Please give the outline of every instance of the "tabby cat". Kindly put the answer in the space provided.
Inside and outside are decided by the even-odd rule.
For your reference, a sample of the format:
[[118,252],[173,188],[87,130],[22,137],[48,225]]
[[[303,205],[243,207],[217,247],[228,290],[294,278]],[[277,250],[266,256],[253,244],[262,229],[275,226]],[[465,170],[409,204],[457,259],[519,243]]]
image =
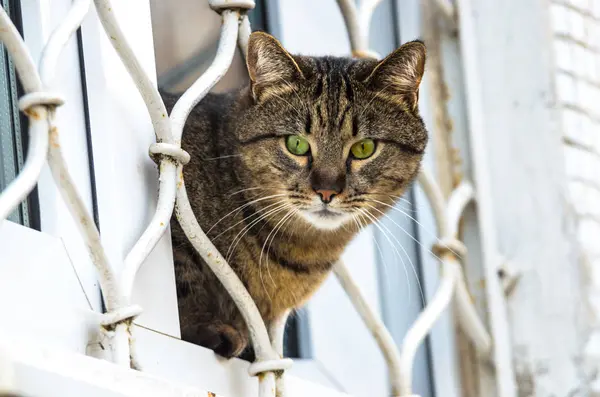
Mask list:
[[[428,137],[417,107],[419,86],[425,66],[425,45],[418,41],[406,43],[383,60],[298,56],[289,54],[274,37],[256,31],[250,36],[247,59],[250,82],[248,86],[227,94],[209,94],[191,113],[184,130],[182,146],[191,156],[191,162],[184,167],[184,176],[192,207],[202,227],[238,275],[255,301],[265,322],[269,324],[287,311],[302,306],[322,283],[348,244],[360,229],[378,218],[397,201],[418,172]],[[182,336],[184,340],[207,347],[226,357],[239,356],[248,345],[248,333],[242,317],[229,295],[191,245],[175,219],[171,223]],[[162,94],[170,112],[177,98]]]

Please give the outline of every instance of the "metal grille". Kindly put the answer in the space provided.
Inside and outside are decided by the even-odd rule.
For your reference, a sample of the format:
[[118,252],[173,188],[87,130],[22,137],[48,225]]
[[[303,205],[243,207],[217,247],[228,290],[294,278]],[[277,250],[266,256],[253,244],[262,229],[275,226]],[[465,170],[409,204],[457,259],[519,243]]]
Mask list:
[[[55,122],[55,115],[64,101],[61,97],[47,90],[59,65],[61,50],[80,25],[92,5],[92,0],[75,0],[65,20],[52,34],[44,49],[39,68],[35,68],[25,44],[4,9],[0,9],[0,38],[11,56],[26,94],[19,100],[19,106],[29,119],[29,145],[27,159],[19,175],[0,195],[0,216],[3,220],[23,201],[36,184],[43,166],[47,162],[63,197],[78,225],[97,271],[107,311],[100,323],[108,339],[113,363],[123,366],[137,368],[131,331],[133,319],[141,313],[142,308],[131,304],[130,296],[137,271],[165,231],[175,208],[176,216],[189,239],[229,292],[245,318],[256,354],[256,360],[250,367],[250,375],[258,377],[260,397],[285,396],[284,372],[293,364],[291,360],[282,358],[285,316],[270,329],[265,326],[255,304],[239,279],[199,226],[188,199],[182,170],[190,157],[180,146],[184,123],[191,110],[221,78],[229,67],[237,44],[245,52],[251,28],[246,12],[255,6],[252,0],[208,0],[211,8],[222,16],[222,26],[218,50],[212,65],[181,97],[169,116],[159,94],[132,51],[117,22],[110,0],[93,0],[104,28],[143,97],[156,134],[156,142],[148,150],[159,165],[160,179],[157,210],[146,229],[125,259],[124,271],[118,275],[107,259],[93,218],[87,211],[70,175],[61,151],[60,128]],[[491,338],[477,314],[466,287],[460,261],[467,253],[466,248],[458,239],[458,227],[464,208],[475,197],[472,185],[466,181],[456,188],[447,202],[443,199],[441,190],[427,171],[421,171],[419,181],[429,200],[437,222],[439,240],[433,249],[441,262],[443,277],[438,290],[406,335],[399,352],[382,322],[369,306],[343,263],[336,263],[334,271],[360,315],[378,343],[389,367],[391,387],[393,396],[413,396],[411,382],[413,361],[417,349],[442,313],[454,302],[458,323],[473,342],[482,356],[489,357],[492,349]],[[353,0],[337,0],[347,26],[354,57],[379,56],[368,48],[368,34],[371,17],[380,0],[363,1],[358,8]],[[439,1],[447,16],[454,17],[457,13],[450,1]]]

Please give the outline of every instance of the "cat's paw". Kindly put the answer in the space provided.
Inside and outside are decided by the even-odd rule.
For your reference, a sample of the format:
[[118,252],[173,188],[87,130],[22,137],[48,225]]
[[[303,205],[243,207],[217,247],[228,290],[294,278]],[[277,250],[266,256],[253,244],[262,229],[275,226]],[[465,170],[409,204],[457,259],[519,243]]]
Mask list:
[[218,323],[212,324],[205,324],[182,330],[182,339],[195,344],[203,346],[212,350],[216,353],[226,358],[238,357],[248,345],[248,340],[246,336],[231,325]]

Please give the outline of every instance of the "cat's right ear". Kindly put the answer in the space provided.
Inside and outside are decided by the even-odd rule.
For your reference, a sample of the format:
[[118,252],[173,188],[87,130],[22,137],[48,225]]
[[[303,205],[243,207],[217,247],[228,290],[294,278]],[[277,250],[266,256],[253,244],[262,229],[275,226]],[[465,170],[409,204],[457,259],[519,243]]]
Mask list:
[[271,95],[279,95],[282,93],[293,90],[293,85],[300,79],[305,79],[298,65],[291,55],[284,49],[277,39],[270,35],[263,32],[253,32],[250,36],[248,44],[248,48],[246,61],[250,79],[250,83],[253,96],[256,101],[260,101],[265,99]]

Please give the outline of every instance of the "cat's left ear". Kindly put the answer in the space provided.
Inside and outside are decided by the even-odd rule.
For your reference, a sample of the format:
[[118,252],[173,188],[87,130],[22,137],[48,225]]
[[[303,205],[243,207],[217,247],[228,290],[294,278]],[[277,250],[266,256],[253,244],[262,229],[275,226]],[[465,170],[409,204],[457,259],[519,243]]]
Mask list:
[[273,36],[263,32],[253,32],[250,36],[248,45],[247,58],[246,60],[249,74],[252,92],[255,100],[259,101],[265,98],[270,94],[277,94],[292,89],[293,84],[299,79],[304,79],[303,73],[294,59]]
[[391,99],[405,105],[412,111],[417,110],[419,86],[424,73],[426,54],[426,49],[424,43],[420,41],[412,41],[403,45],[389,55],[377,64],[365,82],[369,88],[375,91],[379,94],[386,95]]

